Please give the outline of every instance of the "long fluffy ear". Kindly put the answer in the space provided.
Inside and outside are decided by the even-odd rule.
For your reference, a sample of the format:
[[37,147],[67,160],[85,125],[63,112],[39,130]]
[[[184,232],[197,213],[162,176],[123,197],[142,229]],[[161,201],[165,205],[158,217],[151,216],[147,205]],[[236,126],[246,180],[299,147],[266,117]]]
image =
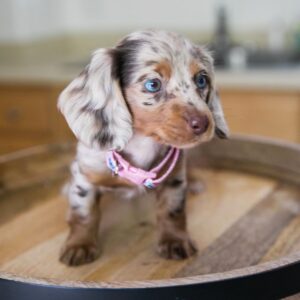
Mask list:
[[90,63],[81,73],[78,77],[73,80],[63,91],[59,97],[58,106],[72,131],[79,140],[88,146],[100,149],[113,149],[122,150],[132,135],[132,119],[121,91],[118,79],[113,77],[113,58],[109,49],[99,49],[94,53]]
[[209,50],[204,47],[199,47],[201,46],[196,45],[193,49],[192,55],[200,60],[202,64],[206,65],[208,72],[211,76],[212,82],[212,89],[208,96],[208,106],[213,116],[215,123],[215,134],[220,138],[228,138],[229,134],[229,130],[225,119],[221,103],[220,98],[216,90],[214,76],[213,57]]
[[223,111],[220,99],[218,92],[213,92],[209,101],[208,105],[213,115],[213,116],[215,123],[215,133],[218,137],[223,139],[228,138],[229,134],[229,129],[226,122]]

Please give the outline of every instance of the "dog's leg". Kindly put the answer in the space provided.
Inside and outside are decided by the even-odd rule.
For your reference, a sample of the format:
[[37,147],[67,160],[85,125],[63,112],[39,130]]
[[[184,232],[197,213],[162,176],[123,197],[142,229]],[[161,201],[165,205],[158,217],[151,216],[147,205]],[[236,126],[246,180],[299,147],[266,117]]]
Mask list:
[[185,208],[187,184],[185,173],[183,169],[181,169],[170,177],[157,192],[157,199],[156,204],[158,229],[159,233],[158,246],[157,250],[160,256],[169,259],[183,259],[195,254],[197,250],[195,246],[189,237],[186,226],[186,217]]
[[80,173],[79,168],[75,161],[72,166],[72,171],[73,177],[68,190],[69,207],[68,220],[70,228],[68,237],[61,251],[60,261],[68,265],[72,265],[73,266],[88,263],[93,261],[97,258],[98,254],[97,242],[98,238],[98,232],[100,217],[100,207],[99,209],[100,193],[96,188],[96,187],[89,183],[84,176]]

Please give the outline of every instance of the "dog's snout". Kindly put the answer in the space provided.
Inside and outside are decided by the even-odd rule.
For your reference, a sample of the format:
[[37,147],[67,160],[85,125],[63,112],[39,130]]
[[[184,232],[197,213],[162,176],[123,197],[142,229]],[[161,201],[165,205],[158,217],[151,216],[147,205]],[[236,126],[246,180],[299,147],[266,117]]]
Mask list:
[[195,116],[190,116],[188,119],[188,123],[189,125],[192,129],[194,133],[194,134],[199,135],[204,133],[207,129],[209,125],[209,121],[207,116],[203,115],[205,116],[193,115]]

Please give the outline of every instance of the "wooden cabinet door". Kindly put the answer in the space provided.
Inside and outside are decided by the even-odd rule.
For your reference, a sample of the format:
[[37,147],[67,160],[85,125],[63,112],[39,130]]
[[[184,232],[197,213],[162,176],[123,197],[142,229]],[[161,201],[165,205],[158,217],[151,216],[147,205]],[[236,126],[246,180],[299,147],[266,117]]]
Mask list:
[[222,99],[225,115],[232,133],[250,134],[283,139],[295,142],[300,142],[299,126],[300,108],[300,98],[297,93],[287,92],[252,91],[241,90],[221,90],[220,94]]
[[73,136],[65,121],[57,109],[57,98],[62,88],[61,86],[54,86],[48,85],[44,86],[30,85],[0,85],[0,154],[2,154],[38,145],[62,142],[74,141]]
[[13,132],[20,131],[29,133],[36,132],[46,132],[50,130],[51,126],[51,121],[49,118],[49,95],[45,89],[37,88],[30,88],[26,87],[20,88],[6,87],[8,88],[1,88],[0,93],[0,130],[13,133]]

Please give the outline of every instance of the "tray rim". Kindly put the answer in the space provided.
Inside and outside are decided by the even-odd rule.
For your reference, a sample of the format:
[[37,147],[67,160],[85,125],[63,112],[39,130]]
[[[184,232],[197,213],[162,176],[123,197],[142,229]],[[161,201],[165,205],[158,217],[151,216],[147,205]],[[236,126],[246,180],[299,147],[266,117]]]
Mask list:
[[[63,281],[54,279],[42,278],[37,278],[21,276],[7,272],[0,271],[0,280],[29,284],[51,287],[57,287],[93,289],[131,289],[160,288],[203,284],[214,283],[252,277],[274,272],[280,272],[282,269],[288,271],[289,268],[296,268],[300,277],[300,251],[275,260],[253,266],[231,270],[225,272],[183,277],[178,278],[147,280],[123,281],[85,281],[69,280]],[[255,145],[263,145],[297,153],[299,154],[299,167],[300,165],[300,145],[290,142],[276,139],[250,135],[232,135],[229,141],[225,141],[225,143],[237,144],[242,143],[247,143]],[[72,148],[63,144],[38,146],[31,148],[34,152],[27,150],[22,150],[12,155],[7,155],[1,156],[7,158],[18,159],[36,153],[40,153],[46,150],[50,147],[56,149],[60,147],[67,150]],[[211,143],[207,143],[203,148],[209,151]],[[198,146],[190,151],[194,153],[199,151]],[[0,162],[7,162],[7,160],[0,159]],[[300,292],[300,284],[298,290]],[[300,167],[299,172],[300,175]]]

